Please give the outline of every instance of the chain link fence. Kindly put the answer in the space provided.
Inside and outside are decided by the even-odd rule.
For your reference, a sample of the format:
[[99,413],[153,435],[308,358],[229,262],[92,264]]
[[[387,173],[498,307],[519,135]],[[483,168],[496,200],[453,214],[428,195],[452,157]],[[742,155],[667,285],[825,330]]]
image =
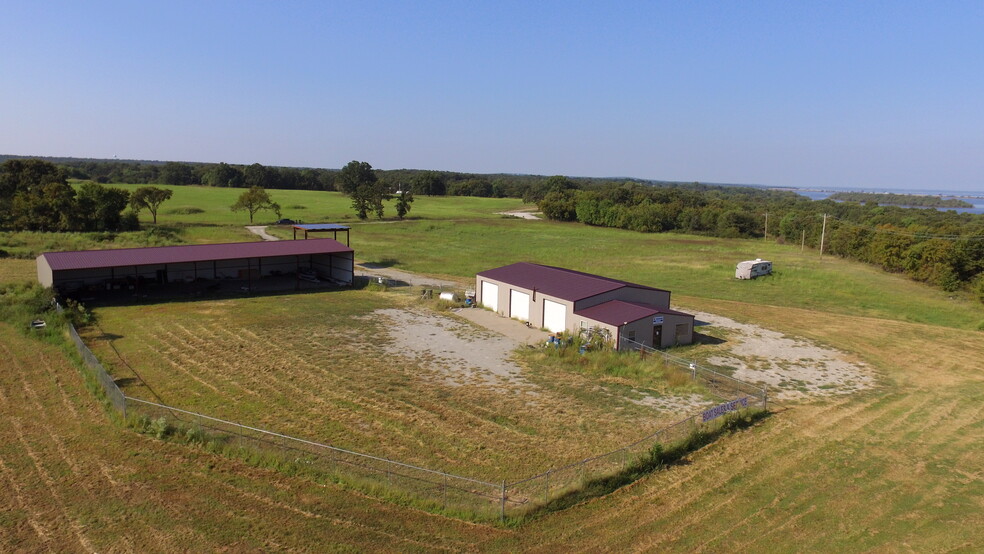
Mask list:
[[582,490],[593,481],[624,473],[650,456],[654,445],[668,446],[686,440],[720,415],[749,407],[765,409],[768,403],[766,390],[637,343],[625,342],[622,347],[663,356],[667,362],[687,369],[693,379],[704,383],[713,393],[731,401],[688,417],[621,448],[547,471],[525,479],[495,483],[443,472],[344,449],[183,410],[166,405],[126,396],[69,323],[69,333],[90,373],[101,386],[111,404],[127,419],[161,436],[182,435],[188,440],[197,440],[212,448],[238,452],[246,456],[267,456],[302,470],[334,478],[388,497],[404,496],[432,507],[478,519],[503,519],[508,515],[523,515]]
[[622,337],[620,343],[620,350],[638,351],[647,355],[660,356],[667,365],[675,366],[690,373],[692,379],[701,383],[713,394],[723,399],[734,399],[744,397],[753,398],[762,409],[767,409],[768,399],[768,389],[729,376],[709,368],[703,367],[693,361],[678,357]]

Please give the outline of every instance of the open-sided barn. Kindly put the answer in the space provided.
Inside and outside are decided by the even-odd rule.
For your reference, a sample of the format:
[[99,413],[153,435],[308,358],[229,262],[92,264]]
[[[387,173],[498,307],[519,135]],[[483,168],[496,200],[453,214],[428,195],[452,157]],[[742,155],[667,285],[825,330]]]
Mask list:
[[354,270],[354,250],[332,239],[313,239],[301,241],[269,241],[62,252],[46,252],[37,257],[38,280],[43,286],[55,288],[63,293],[86,291],[136,290],[171,284],[208,281],[239,280],[248,291],[268,278],[280,277],[281,286],[298,288],[301,280],[322,280],[337,284],[352,285]]
[[556,267],[521,262],[477,273],[476,279],[476,297],[479,304],[499,313],[554,332],[568,331],[572,333],[594,327],[608,330],[617,347],[626,339],[655,348],[692,343],[694,316],[670,309],[670,291]]

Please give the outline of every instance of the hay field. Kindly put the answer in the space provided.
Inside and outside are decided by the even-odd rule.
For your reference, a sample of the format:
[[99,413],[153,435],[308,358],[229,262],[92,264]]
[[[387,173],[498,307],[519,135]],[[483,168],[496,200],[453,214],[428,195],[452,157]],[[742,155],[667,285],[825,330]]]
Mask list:
[[464,550],[510,531],[473,525],[401,507],[363,495],[261,469],[183,445],[162,442],[132,432],[112,423],[61,350],[20,334],[9,325],[0,323],[0,411],[3,415],[0,436],[0,550],[6,552],[144,552],[320,550],[327,545],[336,550],[407,551]]
[[[368,226],[352,243],[363,260],[394,259],[404,269],[465,276],[474,266],[491,267],[508,256],[600,272],[599,267],[611,268],[612,275],[672,289],[677,307],[713,313],[843,349],[877,371],[877,386],[860,393],[787,402],[757,427],[723,438],[688,457],[686,461],[607,496],[509,529],[466,523],[383,502],[327,483],[318,483],[252,467],[184,445],[160,442],[113,425],[61,350],[24,337],[7,324],[0,331],[0,485],[0,551],[359,550],[388,551],[719,551],[741,548],[772,552],[832,551],[845,552],[973,552],[984,543],[984,336],[973,328],[984,319],[984,308],[859,264],[799,254],[798,248],[744,241],[639,234],[546,223],[489,219],[487,224],[433,221]],[[720,273],[734,271],[725,261],[763,253],[786,264],[778,278],[739,287]],[[132,338],[148,332],[120,317],[115,326],[119,335]],[[260,321],[270,304],[241,312]],[[380,396],[397,381],[372,383]],[[208,314],[187,318],[187,325],[208,323]],[[368,299],[352,316],[375,309]],[[0,274],[27,275],[24,266]],[[579,244],[574,251],[557,246]]]
[[[496,337],[466,321],[417,305],[409,294],[346,290],[308,294],[98,308],[99,325],[83,333],[87,342],[131,396],[335,446],[479,479],[516,480],[623,446],[698,410],[658,410],[633,401],[645,395],[662,396],[662,391],[548,366],[520,369],[506,348],[499,364],[486,365],[483,348]],[[437,334],[443,327],[460,336],[466,355],[452,358],[398,347],[408,325],[420,326],[424,339],[449,342],[456,337]],[[688,398],[700,390],[685,382],[678,392]]]

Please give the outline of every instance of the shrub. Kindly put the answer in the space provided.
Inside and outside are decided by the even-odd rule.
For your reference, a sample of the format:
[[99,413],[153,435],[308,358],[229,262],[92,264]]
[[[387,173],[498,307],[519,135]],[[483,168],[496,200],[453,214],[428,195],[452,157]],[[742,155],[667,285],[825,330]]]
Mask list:
[[200,427],[194,426],[188,428],[185,432],[184,437],[185,441],[189,443],[205,443],[205,433]]
[[166,212],[167,214],[178,215],[189,215],[203,213],[206,211],[202,209],[195,207],[176,207]]
[[89,310],[81,303],[70,298],[65,300],[66,304],[63,314],[66,319],[78,327],[88,325],[94,323],[96,320],[94,313]]
[[168,422],[166,416],[162,416],[152,422],[150,426],[150,431],[157,439],[166,439],[171,433],[172,429]]

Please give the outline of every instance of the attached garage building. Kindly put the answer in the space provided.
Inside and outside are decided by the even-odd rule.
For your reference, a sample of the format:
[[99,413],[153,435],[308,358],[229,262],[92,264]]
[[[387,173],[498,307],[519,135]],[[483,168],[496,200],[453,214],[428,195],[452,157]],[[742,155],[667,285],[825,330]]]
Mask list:
[[69,294],[83,291],[144,290],[162,285],[211,281],[236,280],[238,287],[250,290],[263,283],[279,283],[280,288],[300,288],[302,282],[326,282],[339,285],[352,285],[354,272],[354,250],[332,239],[312,239],[304,241],[267,241],[198,245],[59,252],[46,252],[36,259],[39,283],[47,287],[53,287],[62,293]]
[[576,334],[582,329],[596,327],[608,330],[618,346],[625,339],[656,348],[692,343],[694,315],[670,309],[670,291],[556,267],[521,262],[477,273],[476,279],[477,303],[503,315],[555,332],[567,331]]

